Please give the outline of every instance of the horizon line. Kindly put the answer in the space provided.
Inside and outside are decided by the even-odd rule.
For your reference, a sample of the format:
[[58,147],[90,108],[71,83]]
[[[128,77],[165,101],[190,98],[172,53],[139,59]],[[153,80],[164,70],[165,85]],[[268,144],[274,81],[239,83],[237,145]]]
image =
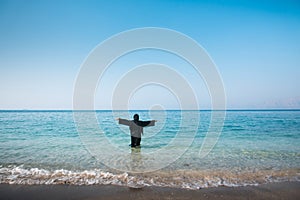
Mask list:
[[226,110],[220,109],[169,109],[163,110],[159,109],[155,110],[143,109],[118,109],[114,110],[108,109],[103,109],[87,110],[83,110],[63,109],[0,109],[0,112],[83,112],[112,111],[300,111],[300,108],[258,108],[260,109],[254,108],[243,108],[235,109],[229,108],[231,109],[224,109]]

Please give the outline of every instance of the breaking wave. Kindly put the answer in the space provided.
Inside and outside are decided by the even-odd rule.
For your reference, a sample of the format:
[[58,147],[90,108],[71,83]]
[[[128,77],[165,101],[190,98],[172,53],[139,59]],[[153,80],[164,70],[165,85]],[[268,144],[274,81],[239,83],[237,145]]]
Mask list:
[[80,171],[73,171],[61,169],[55,170],[49,170],[34,168],[27,169],[22,166],[14,166],[10,165],[10,166],[0,168],[0,183],[13,184],[23,184],[30,185],[43,184],[47,185],[56,184],[83,185],[114,185],[125,186],[135,188],[140,188],[146,186],[155,186],[170,187],[192,189],[197,189],[211,187],[226,186],[231,187],[251,185],[255,185],[272,182],[295,181],[300,181],[300,174],[299,169],[280,171],[267,171],[235,173],[220,171],[189,171],[175,170],[171,172],[161,171],[144,174],[114,173],[102,171],[101,169],[97,169]]

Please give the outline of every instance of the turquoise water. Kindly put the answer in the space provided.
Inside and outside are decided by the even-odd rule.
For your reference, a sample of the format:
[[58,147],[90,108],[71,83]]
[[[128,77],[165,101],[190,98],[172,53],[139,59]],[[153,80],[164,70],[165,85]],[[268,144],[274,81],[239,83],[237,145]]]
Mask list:
[[[89,126],[90,122],[89,116],[95,112],[76,112],[82,116],[82,125],[79,133],[74,120],[72,111],[0,111],[0,183],[30,184],[107,184],[126,185],[132,187],[141,187],[147,185],[168,186],[195,189],[203,187],[252,185],[269,182],[280,181],[300,181],[300,111],[292,110],[290,111],[227,111],[222,132],[216,144],[206,157],[200,158],[199,152],[206,136],[211,121],[212,111],[204,111],[100,111],[96,112],[98,127]],[[141,148],[132,150],[129,146],[130,140],[128,127],[118,124],[114,117],[131,118],[134,113],[138,113],[141,120],[158,119],[155,127],[145,127]],[[181,137],[175,146],[170,145],[177,137]],[[157,170],[148,170],[147,166],[152,165]],[[178,132],[184,132],[183,137],[179,136]],[[160,158],[172,162],[161,162]],[[153,153],[156,157],[150,157]]]

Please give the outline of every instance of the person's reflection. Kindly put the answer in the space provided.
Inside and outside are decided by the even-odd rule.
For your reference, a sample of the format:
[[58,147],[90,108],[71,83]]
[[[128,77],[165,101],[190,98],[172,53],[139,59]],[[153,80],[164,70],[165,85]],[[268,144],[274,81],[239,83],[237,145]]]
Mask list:
[[131,167],[132,171],[141,171],[141,168],[143,168],[143,163],[142,159],[141,148],[131,148]]

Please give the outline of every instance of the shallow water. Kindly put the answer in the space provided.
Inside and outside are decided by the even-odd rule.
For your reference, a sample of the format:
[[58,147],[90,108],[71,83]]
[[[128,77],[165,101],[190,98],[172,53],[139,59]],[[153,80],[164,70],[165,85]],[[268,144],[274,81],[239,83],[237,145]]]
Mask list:
[[[299,181],[300,173],[300,111],[227,111],[222,132],[216,144],[206,157],[200,158],[199,152],[207,134],[211,120],[212,111],[114,111],[76,112],[80,119],[75,125],[73,111],[0,111],[0,183],[36,184],[108,184],[127,185],[133,187],[141,187],[147,185],[156,185],[196,189],[201,187],[252,185],[269,182],[290,180]],[[145,128],[141,148],[132,150],[129,146],[130,140],[128,127],[118,124],[114,117],[131,118],[137,112],[142,120],[157,119],[156,126]],[[96,117],[97,128],[91,124],[94,113]]]

